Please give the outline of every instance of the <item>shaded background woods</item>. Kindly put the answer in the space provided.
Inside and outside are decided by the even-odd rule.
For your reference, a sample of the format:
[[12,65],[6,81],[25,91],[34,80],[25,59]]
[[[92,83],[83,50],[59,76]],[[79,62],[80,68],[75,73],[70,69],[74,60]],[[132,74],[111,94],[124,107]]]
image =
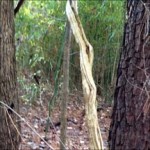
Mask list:
[[[18,64],[18,80],[21,86],[25,90],[22,94],[22,100],[33,102],[39,95],[39,90],[43,90],[42,91],[47,89],[44,84],[48,83],[49,88],[53,89],[56,77],[57,74],[60,82],[56,83],[61,87],[62,78],[61,73],[62,75],[62,50],[64,39],[64,32],[66,20],[65,9],[66,1],[45,1],[39,0],[37,1],[26,1],[16,16],[15,22],[16,26],[16,47],[17,51],[16,55]],[[124,1],[79,1],[79,14],[81,18],[85,32],[87,36],[94,48],[94,53],[95,55],[93,68],[93,72],[96,84],[98,89],[97,94],[101,96],[106,102],[111,102],[116,78],[116,69],[120,48],[123,30],[124,16],[123,14],[124,10]],[[70,58],[70,87],[72,90],[76,89],[81,90],[81,81],[79,65],[79,49],[74,40],[73,39],[72,44]],[[38,85],[36,82],[41,84],[41,89],[39,89]]]
[[[140,148],[145,150],[150,148],[149,130],[150,125],[149,110],[150,106],[149,95],[149,40],[149,23],[150,13],[148,0],[130,1],[110,1],[103,0],[99,1],[81,0],[78,1],[79,10],[79,16],[75,10],[76,5],[74,0],[69,0],[66,6],[66,1],[52,0],[0,0],[0,121],[0,140],[0,148],[5,149],[18,149],[19,146],[22,149],[85,149],[89,147],[92,149],[101,149],[108,148],[108,141],[110,149],[133,149]],[[86,36],[94,50],[94,63],[92,69],[92,64],[89,58],[93,58],[92,49],[85,37]],[[95,85],[93,81],[92,71],[97,88],[97,97]],[[114,98],[113,112],[111,106]],[[98,100],[98,105],[95,105],[95,100]],[[69,23],[71,24],[67,24],[67,16]],[[79,41],[79,46],[75,43]],[[102,139],[98,139],[102,134]],[[77,39],[75,42],[74,35]],[[71,29],[74,31],[72,35]],[[20,132],[20,124],[22,129]],[[86,35],[82,32],[84,30]],[[21,137],[21,144],[19,144]],[[80,25],[79,17],[81,21]]]
[[[25,1],[23,0],[15,1],[15,11],[13,7],[13,1],[7,0],[0,0],[0,15],[2,34],[2,39],[0,42],[0,47],[3,48],[0,56],[5,56],[5,53],[10,49],[6,47],[10,44],[14,47],[11,48],[12,55],[8,57],[3,57],[4,61],[3,62],[9,62],[7,59],[15,60],[12,63],[14,66],[17,58],[17,70],[18,74],[16,74],[16,66],[13,70],[15,73],[14,81],[10,81],[11,75],[11,71],[7,75],[2,74],[3,70],[9,70],[9,65],[3,67],[2,63],[0,69],[1,80],[9,86],[9,82],[17,83],[16,79],[18,80],[18,84],[20,108],[22,117],[14,111],[19,103],[16,103],[17,99],[11,98],[11,90],[3,86],[3,82],[1,82],[1,88],[0,92],[2,99],[0,102],[5,107],[0,107],[3,113],[8,112],[6,117],[2,119],[12,118],[9,116],[10,111],[12,116],[16,114],[21,119],[20,123],[22,128],[21,134],[17,126],[14,134],[17,130],[18,135],[20,134],[22,141],[20,145],[22,149],[27,149],[27,147],[34,149],[41,147],[45,148],[48,146],[49,148],[54,147],[54,149],[59,147],[59,143],[65,148],[72,149],[73,147],[79,149],[85,147],[89,144],[90,148],[101,149],[97,147],[99,140],[97,140],[97,144],[93,144],[92,138],[98,136],[96,131],[91,123],[94,123],[95,127],[99,129],[98,125],[101,121],[101,129],[104,140],[104,147],[107,147],[108,126],[110,121],[109,114],[111,109],[107,104],[111,104],[116,77],[116,68],[120,51],[119,49],[122,38],[123,29],[122,29],[124,17],[124,3],[121,1],[79,1],[79,15],[87,36],[87,37],[94,48],[95,55],[93,73],[97,88],[97,100],[103,100],[102,102],[98,101],[98,107],[95,105],[96,91],[95,85],[91,87],[91,83],[94,83],[91,70],[88,71],[88,78],[84,76],[86,80],[92,79],[91,82],[87,82],[90,86],[85,89],[90,89],[93,94],[93,99],[85,95],[86,91],[83,98],[81,83],[80,66],[84,62],[80,62],[79,55],[79,48],[74,39],[72,39],[70,53],[67,58],[70,58],[70,66],[68,60],[68,68],[62,65],[67,60],[64,51],[66,51],[65,45],[66,41],[65,37],[67,29],[66,24],[67,20],[65,10],[66,1]],[[9,142],[13,139],[9,136],[14,133],[8,130],[15,128],[7,125],[8,129],[5,139],[1,136],[3,140],[7,139]],[[66,83],[70,83],[69,87],[65,86],[64,78],[63,75],[66,70],[64,69],[70,69],[70,77],[66,77]],[[8,93],[10,93],[10,97],[3,99],[3,90],[7,90]],[[13,41],[5,41],[5,34],[9,33]],[[59,140],[60,126],[65,125],[61,132],[64,131]],[[9,32],[6,24],[12,24],[11,28],[13,32]],[[68,103],[65,97],[63,98],[63,94],[68,93]],[[60,108],[64,108],[64,113],[60,116]],[[7,142],[1,142],[3,147],[7,146]],[[82,49],[80,51],[87,53],[86,48]],[[90,105],[83,105],[83,100],[85,97],[85,103]],[[15,149],[12,142],[10,149]],[[62,101],[65,102],[63,106],[59,106]],[[16,88],[15,92],[17,97],[18,93]],[[0,135],[4,134],[3,128]],[[87,137],[89,131],[91,136]],[[14,41],[16,46],[16,50],[15,52]],[[3,124],[4,129],[7,123]],[[9,17],[11,11],[15,13],[11,13],[11,17]],[[89,125],[87,128],[85,122]],[[85,54],[84,59],[88,56]],[[92,116],[94,111],[95,117]],[[18,148],[19,144],[15,143]],[[3,6],[7,6],[5,10]],[[83,87],[85,87],[85,83],[84,81]],[[70,92],[66,90],[70,88]],[[9,99],[5,103],[5,99]],[[91,103],[87,103],[87,99]],[[14,122],[18,122],[17,118]],[[68,139],[64,139],[70,135]],[[81,140],[77,140],[79,136]],[[60,118],[65,121],[60,121]],[[2,109],[6,107],[7,105],[7,109]],[[108,119],[104,118],[106,115]],[[15,34],[15,41],[14,38],[14,32]],[[86,67],[89,65],[87,62]],[[90,121],[92,117],[93,121]],[[73,142],[75,144],[69,144]]]

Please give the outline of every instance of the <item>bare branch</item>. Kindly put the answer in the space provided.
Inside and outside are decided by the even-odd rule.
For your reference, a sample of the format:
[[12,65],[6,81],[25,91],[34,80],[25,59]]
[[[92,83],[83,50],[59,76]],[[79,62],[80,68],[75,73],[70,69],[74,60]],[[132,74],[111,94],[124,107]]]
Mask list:
[[25,0],[19,0],[19,1],[15,9],[14,10],[14,14],[16,17],[16,15],[19,11]]

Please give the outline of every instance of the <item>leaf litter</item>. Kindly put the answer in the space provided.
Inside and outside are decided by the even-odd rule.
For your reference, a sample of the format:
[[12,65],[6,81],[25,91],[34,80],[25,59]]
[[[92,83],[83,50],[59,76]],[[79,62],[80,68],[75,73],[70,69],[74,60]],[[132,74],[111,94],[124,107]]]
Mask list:
[[[29,104],[22,102],[21,105],[20,111],[21,115],[35,130],[49,145],[55,149],[59,149],[59,145],[60,141],[59,137],[60,135],[60,124],[61,126],[60,119],[60,102],[57,102],[57,104],[53,110],[51,118],[52,122],[53,123],[48,125],[47,131],[46,131],[48,112],[48,101],[44,101],[42,107],[38,103],[31,106]],[[76,150],[83,149],[88,149],[88,146],[89,142],[87,129],[85,121],[85,118],[84,103],[82,94],[79,92],[74,92],[74,94],[70,94],[69,99],[70,101],[68,102],[67,109],[67,149],[72,149]],[[21,149],[24,150],[50,150],[50,149],[45,143],[33,130],[29,128],[25,122],[21,122],[22,131],[22,136]],[[111,111],[111,107],[103,102],[98,102],[100,107],[97,109],[99,121],[99,123],[105,147],[108,148],[108,144],[107,142],[110,123],[111,119],[110,118]]]

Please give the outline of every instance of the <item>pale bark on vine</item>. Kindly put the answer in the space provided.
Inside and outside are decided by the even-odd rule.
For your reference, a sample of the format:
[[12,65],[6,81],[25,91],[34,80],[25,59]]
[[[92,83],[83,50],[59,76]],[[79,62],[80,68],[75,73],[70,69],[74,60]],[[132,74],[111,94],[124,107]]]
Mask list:
[[71,5],[70,2],[70,0],[68,0],[66,6],[66,13],[71,26],[71,28],[72,30],[77,43],[79,44],[80,50],[80,64],[82,79],[82,83],[84,98],[85,102],[86,120],[88,128],[89,134],[89,143],[90,149],[103,149],[103,143],[100,130],[98,123],[97,111],[96,106],[96,88],[94,80],[92,74],[93,57],[94,57],[93,51],[93,47],[92,46],[87,39],[83,28],[78,15],[77,8],[77,1],[72,1]]

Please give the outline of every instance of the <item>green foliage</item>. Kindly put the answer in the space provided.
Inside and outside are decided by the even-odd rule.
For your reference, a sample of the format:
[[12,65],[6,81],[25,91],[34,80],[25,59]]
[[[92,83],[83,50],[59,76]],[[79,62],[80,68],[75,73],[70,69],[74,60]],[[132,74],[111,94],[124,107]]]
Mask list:
[[[90,1],[88,2],[80,1],[79,7],[81,9],[79,10],[83,25],[87,36],[92,45],[93,45],[95,54],[93,73],[94,73],[95,79],[98,89],[98,93],[103,96],[106,100],[110,100],[111,97],[113,92],[115,82],[116,74],[116,68],[118,60],[120,44],[121,42],[123,30],[123,25],[124,21],[123,17],[124,13],[124,1],[110,1],[107,0],[103,1]],[[102,91],[102,93],[99,92]]]
[[[65,8],[66,1],[58,1],[54,0],[52,1],[36,0],[32,1],[28,0],[24,4],[17,15],[15,20],[16,26],[16,45],[17,51],[16,55],[18,63],[19,70],[27,69],[34,73],[40,71],[42,76],[47,80],[54,84],[57,75],[58,77],[57,71],[60,70],[57,63],[60,57],[60,50],[62,46],[66,21]],[[84,1],[79,1],[79,14],[85,30],[87,36],[94,48],[95,56],[93,70],[94,77],[98,88],[98,94],[107,100],[109,100],[113,92],[116,75],[116,68],[118,60],[119,53],[119,49],[123,31],[122,26],[123,28],[124,18],[123,20],[124,10],[123,6],[125,1],[113,1],[105,0],[101,1],[97,0],[93,1],[86,0]],[[71,52],[71,67],[70,65],[71,73],[71,87],[74,88],[74,87],[78,88],[81,84],[81,79],[79,76],[80,72],[79,65],[79,49],[73,41]],[[36,91],[36,87],[32,87]],[[59,65],[60,67],[60,60]]]
[[19,77],[18,79],[19,85],[20,83],[20,88],[21,88],[23,93],[22,94],[21,98],[25,103],[29,103],[31,104],[35,103],[35,101],[39,95],[40,93],[40,87],[35,84],[34,82],[32,83],[33,82],[28,82],[28,81],[25,77],[21,76],[23,77]]
[[24,67],[31,68],[35,73],[37,70],[41,70],[45,73],[48,72],[56,66],[56,57],[58,50],[61,46],[61,42],[60,37],[63,32],[66,18],[65,19],[64,9],[65,3],[53,1],[34,0],[36,1],[26,1],[24,5],[17,16],[16,21],[16,38],[18,42],[17,43],[17,59],[19,63],[19,66]]

